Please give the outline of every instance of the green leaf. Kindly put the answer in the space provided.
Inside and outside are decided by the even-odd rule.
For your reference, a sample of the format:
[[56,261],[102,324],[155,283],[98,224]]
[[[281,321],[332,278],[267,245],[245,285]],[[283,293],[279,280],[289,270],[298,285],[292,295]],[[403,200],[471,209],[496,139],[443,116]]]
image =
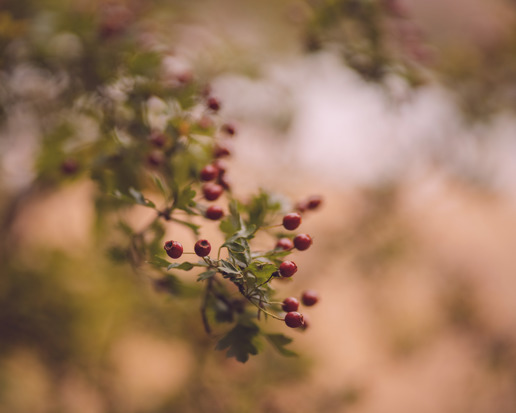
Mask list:
[[148,207],[155,209],[155,204],[151,201],[145,198],[142,193],[138,191],[131,186],[129,189],[130,196],[123,194],[118,190],[113,191],[112,195],[119,199],[123,201]]
[[149,260],[148,263],[156,267],[161,268],[168,268],[168,267],[170,264],[170,262],[158,256],[155,256]]
[[154,281],[154,287],[159,291],[164,291],[169,293],[173,295],[180,295],[183,291],[183,286],[179,280],[175,275],[167,274],[162,278]]
[[253,261],[246,269],[246,271],[249,271],[257,277],[257,281],[258,283],[266,281],[277,269],[275,265],[258,261]]
[[285,346],[291,343],[292,339],[282,334],[263,334],[266,338],[279,353],[287,357],[298,356],[298,354],[291,350],[285,348]]
[[187,271],[189,271],[196,266],[201,266],[198,264],[193,264],[189,262],[184,262],[182,263],[173,263],[168,265],[167,270],[173,269],[177,269]]
[[162,194],[166,201],[168,199],[169,195],[169,194],[162,181],[158,176],[154,176],[154,181],[156,185]]
[[197,192],[190,187],[192,186],[187,186],[178,192],[174,201],[174,206],[179,209],[183,210],[190,213],[196,213],[190,207]]
[[217,270],[223,274],[223,276],[229,275],[238,276],[242,275],[241,274],[241,271],[228,261],[224,260],[220,260],[219,263]]
[[247,325],[242,324],[238,324],[230,331],[217,343],[216,348],[218,350],[228,349],[226,356],[229,357],[234,357],[240,362],[244,363],[248,360],[249,356],[258,354],[260,344],[257,340],[260,332],[259,328],[256,324],[252,323]]
[[199,274],[197,281],[203,281],[210,278],[214,276],[217,272],[217,271],[212,269]]
[[197,235],[199,235],[199,230],[200,226],[189,222],[172,217],[172,221],[179,223],[189,228]]

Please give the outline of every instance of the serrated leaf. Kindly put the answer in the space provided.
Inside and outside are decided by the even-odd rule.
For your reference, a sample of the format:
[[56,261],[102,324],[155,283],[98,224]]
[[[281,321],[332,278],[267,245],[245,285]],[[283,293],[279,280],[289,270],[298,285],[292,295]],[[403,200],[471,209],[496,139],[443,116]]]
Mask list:
[[247,325],[242,324],[238,324],[231,330],[217,343],[216,348],[218,350],[228,349],[226,356],[229,357],[234,357],[240,362],[244,363],[249,359],[249,355],[254,355],[258,354],[259,346],[257,339],[260,332],[259,328],[256,324],[252,323]]
[[199,235],[199,230],[200,226],[186,221],[171,217],[172,221],[179,223],[189,228],[197,235]]
[[129,191],[130,195],[131,195],[137,204],[153,208],[155,208],[155,204],[151,201],[145,198],[141,192],[137,190],[130,186]]
[[168,199],[169,195],[168,196],[168,192],[164,185],[162,181],[158,176],[154,176],[154,181],[156,185],[162,194],[165,199]]
[[246,271],[249,271],[257,277],[257,281],[260,282],[266,281],[277,269],[275,265],[258,261],[253,261],[246,269]]
[[197,265],[187,262],[182,262],[184,263],[173,263],[168,265],[167,270],[173,269],[177,269],[187,271],[189,271]]
[[279,353],[287,357],[298,356],[298,354],[291,350],[285,348],[285,346],[291,343],[292,339],[282,334],[263,334],[266,338]]
[[224,276],[227,275],[239,276],[241,273],[239,269],[229,262],[225,260],[220,260],[219,262],[218,269]]

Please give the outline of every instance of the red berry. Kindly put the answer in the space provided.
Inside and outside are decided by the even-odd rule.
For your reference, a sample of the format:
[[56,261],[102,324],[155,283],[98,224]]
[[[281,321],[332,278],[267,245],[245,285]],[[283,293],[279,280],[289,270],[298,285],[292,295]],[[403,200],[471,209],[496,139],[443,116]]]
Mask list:
[[60,168],[63,174],[70,175],[72,175],[76,173],[79,167],[79,166],[78,162],[74,159],[70,158],[67,159],[66,159],[61,163]]
[[161,148],[165,145],[166,141],[166,136],[162,133],[158,131],[154,131],[150,134],[149,139],[150,143],[155,146]]
[[275,248],[279,249],[288,250],[292,249],[294,248],[294,244],[291,239],[287,238],[282,238],[278,240],[278,241]]
[[183,246],[179,242],[170,240],[172,241],[168,241],[164,244],[164,248],[168,256],[174,259],[180,258],[183,253]]
[[221,195],[223,191],[223,187],[220,185],[213,183],[209,182],[205,184],[204,184],[202,188],[203,194],[206,200],[213,201],[219,198]]
[[299,302],[296,298],[292,297],[289,297],[284,299],[282,306],[283,311],[288,312],[297,311],[299,307]]
[[228,146],[224,144],[219,144],[216,144],[213,151],[213,154],[215,158],[219,158],[226,157],[231,155],[231,152]]
[[308,202],[306,201],[301,201],[296,204],[295,209],[300,212],[305,212],[308,208]]
[[301,223],[301,215],[298,213],[289,213],[283,217],[283,225],[285,229],[289,230],[293,230],[297,228]]
[[287,261],[289,260],[282,262],[279,267],[279,271],[282,277],[290,277],[296,273],[297,271],[297,265],[292,261]]
[[207,101],[207,106],[212,110],[216,112],[217,111],[220,109],[220,103],[218,99],[214,97],[209,97]]
[[221,185],[224,189],[225,190],[230,191],[231,189],[231,184],[226,175],[223,174],[218,177],[217,183]]
[[200,179],[203,181],[211,181],[215,179],[219,174],[219,169],[214,165],[210,164],[208,165],[207,165],[201,170],[200,175]]
[[222,131],[229,135],[234,136],[236,132],[234,125],[228,123],[223,125],[222,126]]
[[304,292],[303,293],[301,299],[303,304],[306,306],[311,306],[315,305],[318,301],[319,300],[319,296],[317,292],[313,290],[308,290]]
[[317,209],[320,205],[322,201],[322,199],[320,196],[314,195],[315,196],[310,196],[307,201],[307,208],[311,210]]
[[216,205],[212,205],[206,210],[205,214],[206,218],[210,219],[211,220],[218,220],[223,217],[224,213],[222,208],[220,206]]
[[285,317],[285,322],[288,327],[295,328],[301,327],[303,324],[303,315],[297,312],[293,311],[294,312],[288,312]]
[[293,243],[296,249],[300,250],[298,251],[303,251],[307,249],[312,245],[312,241],[311,237],[307,234],[299,234],[294,238]]
[[210,244],[207,240],[204,239],[197,241],[194,247],[194,250],[197,255],[201,257],[206,257],[204,256],[210,255],[209,254],[211,250],[211,246]]
[[226,161],[220,159],[216,159],[213,163],[213,165],[217,168],[219,172],[219,176],[220,176],[224,175],[227,169],[227,165]]
[[310,325],[310,320],[308,316],[307,315],[303,315],[303,325],[301,327],[302,330],[306,330]]
[[147,155],[147,164],[153,167],[157,167],[163,164],[164,160],[164,157],[162,153],[157,151],[154,151]]

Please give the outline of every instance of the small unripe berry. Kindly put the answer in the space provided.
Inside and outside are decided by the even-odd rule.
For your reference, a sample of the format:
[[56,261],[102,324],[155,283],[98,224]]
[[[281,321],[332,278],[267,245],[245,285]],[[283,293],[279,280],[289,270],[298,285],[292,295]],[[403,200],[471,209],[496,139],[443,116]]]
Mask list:
[[292,261],[287,261],[289,260],[282,262],[279,267],[279,271],[282,277],[290,277],[296,273],[297,271],[297,265]]
[[220,185],[213,183],[209,182],[205,184],[204,184],[202,188],[203,194],[206,200],[211,201],[213,201],[219,198],[223,192],[223,187]]
[[288,327],[295,328],[301,327],[303,324],[303,315],[297,312],[288,312],[285,317],[285,322]]
[[219,174],[219,170],[215,165],[211,164],[210,164],[204,167],[200,172],[200,179],[203,181],[211,181],[215,179]]
[[307,208],[311,210],[317,209],[320,205],[322,203],[322,199],[320,196],[316,195],[309,197],[307,203]]
[[283,311],[288,312],[297,311],[299,307],[299,302],[296,298],[292,297],[288,297],[283,300],[283,302],[282,307]]
[[170,240],[172,241],[168,241],[164,244],[164,248],[168,256],[174,259],[180,258],[183,253],[183,246],[179,242]]
[[211,220],[218,220],[223,217],[224,213],[222,208],[220,206],[216,205],[212,205],[206,210],[205,214],[206,218],[210,219]]
[[235,135],[236,131],[234,125],[227,123],[222,126],[222,131],[231,136]]
[[278,240],[278,241],[275,248],[278,248],[284,250],[289,250],[294,248],[294,244],[292,240],[288,238],[282,238]]
[[203,257],[208,256],[211,250],[211,246],[210,244],[207,240],[204,239],[197,241],[194,247],[194,251],[199,257]]
[[297,228],[301,223],[301,215],[298,213],[289,213],[283,217],[283,225],[285,229],[289,230],[293,230]]
[[296,249],[300,250],[298,251],[303,251],[307,249],[312,245],[312,241],[311,237],[307,234],[299,234],[294,238],[293,243]]
[[318,301],[319,300],[319,296],[317,292],[313,290],[308,290],[304,292],[303,293],[301,298],[303,305],[307,306],[311,306],[315,305]]
[[217,111],[220,109],[220,103],[218,99],[214,97],[209,97],[207,101],[207,106],[212,110],[216,112]]

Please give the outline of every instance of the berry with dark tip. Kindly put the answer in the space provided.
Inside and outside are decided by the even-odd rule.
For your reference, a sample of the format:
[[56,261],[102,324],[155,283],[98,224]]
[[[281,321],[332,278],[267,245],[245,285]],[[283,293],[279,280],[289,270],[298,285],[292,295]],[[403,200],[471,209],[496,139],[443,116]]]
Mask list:
[[220,159],[216,159],[213,163],[213,165],[217,168],[219,172],[219,176],[223,176],[225,173],[227,169],[227,165],[226,161]]
[[211,201],[217,200],[220,197],[224,190],[222,186],[214,183],[209,182],[205,184],[204,184],[202,188],[202,191],[204,196],[206,200]]
[[301,222],[301,215],[298,213],[289,213],[283,217],[283,225],[285,229],[290,230],[294,230],[300,226]]
[[216,144],[213,150],[213,156],[216,158],[220,158],[230,156],[231,154],[230,148],[226,145],[222,144],[218,143],[220,144]]
[[300,251],[303,251],[309,248],[312,244],[312,238],[307,234],[299,234],[294,238],[293,243],[296,249]]
[[275,247],[283,250],[289,250],[294,248],[294,244],[292,240],[288,238],[282,238],[280,239],[279,239]]
[[306,290],[308,291],[304,291],[301,298],[303,305],[308,306],[312,306],[316,304],[319,300],[319,296],[317,292],[313,290]]
[[200,179],[203,181],[211,181],[215,179],[216,179],[219,174],[219,170],[215,165],[211,164],[209,164],[204,167],[200,172]]
[[218,99],[214,97],[209,97],[207,101],[207,105],[211,110],[215,111],[215,112],[219,110],[221,105]]
[[288,312],[297,311],[299,307],[299,302],[296,298],[292,297],[288,297],[283,300],[282,307],[283,311]]
[[293,328],[297,328],[302,326],[304,321],[303,316],[303,315],[297,312],[293,311],[287,313],[284,320],[287,326]]
[[205,239],[204,239],[197,241],[194,247],[194,251],[199,257],[203,257],[208,256],[211,250],[211,246],[209,242]]
[[235,135],[236,131],[234,125],[227,123],[222,126],[222,131],[231,136]]
[[183,246],[179,242],[171,240],[172,241],[168,241],[164,244],[164,248],[168,256],[174,259],[180,258],[183,253]]
[[287,261],[289,260],[282,262],[279,267],[279,271],[282,277],[290,277],[294,275],[297,271],[297,265],[292,261]]
[[320,205],[322,203],[322,199],[320,196],[316,195],[312,196],[310,196],[307,201],[307,208],[311,210],[317,209]]
[[212,205],[206,210],[205,214],[206,218],[210,219],[211,220],[218,220],[223,217],[224,213],[222,208],[220,206],[216,205]]

